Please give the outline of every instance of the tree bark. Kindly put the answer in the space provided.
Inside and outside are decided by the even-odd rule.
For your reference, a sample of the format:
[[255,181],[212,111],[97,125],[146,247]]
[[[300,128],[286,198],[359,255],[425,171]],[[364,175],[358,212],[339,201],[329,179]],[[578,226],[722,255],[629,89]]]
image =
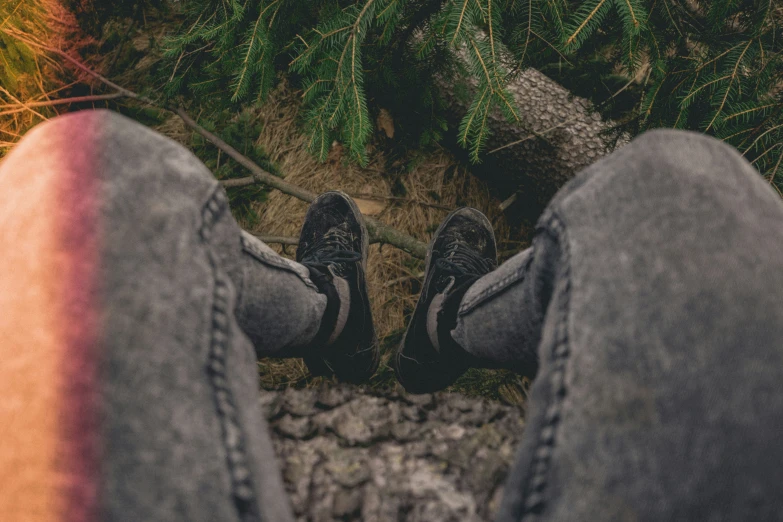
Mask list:
[[[473,172],[490,183],[498,192],[500,199],[504,200],[516,193],[520,193],[515,206],[523,205],[531,216],[539,214],[555,192],[580,170],[629,141],[628,135],[612,136],[612,121],[603,121],[598,113],[592,111],[590,102],[572,95],[563,87],[536,70],[529,68],[512,80],[508,87],[519,110],[520,122],[509,123],[498,110],[489,119],[491,134],[480,164],[473,166]],[[466,113],[471,100],[457,94],[460,90],[454,83],[442,81],[439,87],[447,106],[450,128],[457,129],[462,118]],[[474,94],[476,84],[464,79],[462,87],[467,81],[468,93]],[[468,157],[463,148],[460,155]]]

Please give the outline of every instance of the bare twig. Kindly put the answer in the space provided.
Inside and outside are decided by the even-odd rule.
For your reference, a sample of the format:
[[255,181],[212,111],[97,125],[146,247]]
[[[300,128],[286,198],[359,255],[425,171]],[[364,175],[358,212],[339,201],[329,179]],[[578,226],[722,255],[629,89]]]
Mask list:
[[[318,195],[296,185],[287,182],[273,175],[262,168],[218,137],[197,124],[183,109],[179,108],[174,111],[185,123],[208,141],[212,143],[252,173],[251,179],[256,183],[262,183],[303,201],[308,202],[313,202]],[[415,257],[422,258],[426,257],[426,245],[414,238],[369,216],[363,216],[372,242],[387,243],[407,252]],[[251,184],[247,177],[231,181],[240,182],[229,186],[243,186]]]
[[[373,194],[366,194],[360,193],[358,194],[348,194],[353,198],[374,200],[383,201],[392,201],[434,208],[451,212],[453,208],[443,205],[406,198]],[[252,175],[247,177],[230,179],[220,181],[224,188],[232,188],[248,186],[258,182]]]
[[256,182],[255,178],[251,176],[246,177],[222,180],[220,181],[221,185],[225,188],[230,188],[243,187],[255,184]]
[[[350,196],[356,199],[363,199],[383,201],[392,201],[417,205],[434,208],[446,211],[451,211],[455,209],[444,205],[407,198],[379,195],[375,194],[351,193]],[[233,188],[249,186],[257,183],[256,179],[252,176],[229,179],[219,181],[224,188]]]
[[[254,234],[255,237],[266,244],[277,244],[287,246],[298,246],[299,242],[299,238],[290,236],[274,236]],[[370,244],[374,244],[385,243],[385,242],[375,238],[370,240]],[[410,275],[411,278],[417,277],[419,278],[423,276]]]
[[[269,186],[289,195],[306,202],[312,202],[318,195],[300,187],[287,182],[275,176],[262,168],[232,147],[220,138],[202,127],[194,120],[181,108],[178,108],[173,111],[182,119],[185,124],[228,155],[253,174],[252,178],[255,183],[261,183]],[[252,183],[245,183],[248,185]]]
[[34,110],[28,105],[17,98],[11,93],[7,90],[0,86],[0,91],[10,98],[12,101],[16,102],[16,105],[20,108],[16,111],[11,111],[8,113],[28,111],[44,120],[48,119],[44,115]]
[[364,216],[364,218],[371,238],[371,242],[386,243],[396,247],[410,254],[415,257],[422,259],[426,257],[427,246],[422,242],[394,228],[384,224],[372,218]]
[[257,238],[266,244],[277,244],[284,245],[297,246],[299,242],[299,239],[294,237],[279,236],[275,236],[255,235],[256,239]]
[[100,95],[92,95],[60,99],[35,102],[31,102],[0,105],[0,110],[9,109],[18,109],[24,107],[32,108],[33,107],[46,107],[60,105],[110,100],[125,97],[126,95],[120,92]]

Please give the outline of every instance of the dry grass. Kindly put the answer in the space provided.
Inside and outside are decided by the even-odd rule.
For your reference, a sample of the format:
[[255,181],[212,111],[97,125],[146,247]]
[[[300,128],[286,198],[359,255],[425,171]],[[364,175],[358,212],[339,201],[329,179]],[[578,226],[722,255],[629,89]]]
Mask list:
[[160,124],[153,127],[153,129],[186,147],[186,148],[190,148],[193,135],[193,131],[187,127],[181,118],[177,115],[171,114]]
[[45,102],[64,97],[74,82],[84,78],[52,55],[42,50],[39,46],[57,48],[73,54],[93,43],[91,39],[80,33],[74,15],[57,0],[26,0],[15,2],[3,0],[0,4],[0,34],[5,40],[0,46],[0,60],[5,61],[0,67],[0,159],[29,131],[38,124],[67,111],[67,106],[30,108],[27,104],[34,102]]
[[[397,185],[401,184],[405,190],[404,198],[392,199],[392,192],[388,174],[384,172],[384,156],[375,150],[366,169],[349,163],[340,157],[339,146],[334,146],[328,162],[322,165],[306,151],[306,139],[296,126],[299,96],[282,84],[257,114],[264,124],[258,142],[286,176],[286,180],[317,193],[337,189],[354,196],[372,195],[384,205],[374,217],[423,241],[429,241],[432,232],[452,208],[468,205],[480,209],[491,219],[501,248],[513,245],[518,249],[525,245],[510,241],[510,227],[486,185],[472,176],[446,150],[437,150],[400,175]],[[398,341],[405,326],[405,321],[415,305],[424,263],[389,245],[372,245],[370,249],[367,278],[377,332],[385,351],[381,370],[376,380],[384,380],[390,373],[386,364],[391,348]],[[265,202],[256,204],[260,222],[251,232],[264,235],[298,236],[308,204],[274,191]],[[263,384],[268,387],[307,382],[307,372],[300,360],[264,361],[260,363]],[[294,248],[270,245],[283,255],[293,258]]]

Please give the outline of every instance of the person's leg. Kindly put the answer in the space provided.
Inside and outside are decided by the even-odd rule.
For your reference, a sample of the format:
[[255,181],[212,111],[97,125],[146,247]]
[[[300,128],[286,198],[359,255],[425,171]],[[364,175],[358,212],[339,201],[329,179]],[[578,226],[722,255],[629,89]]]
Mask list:
[[693,133],[654,130],[582,172],[554,198],[539,223],[533,246],[474,284],[458,298],[451,337],[474,364],[508,366],[535,376],[523,444],[508,483],[499,520],[780,520],[783,507],[778,491],[783,479],[783,450],[777,440],[783,428],[783,208],[779,197],[735,150],[713,139]]
[[139,520],[292,520],[259,404],[256,356],[304,355],[324,329],[326,309],[340,309],[327,280],[316,285],[309,275],[318,271],[281,258],[238,228],[229,211],[226,195],[206,168],[185,148],[117,114],[100,111],[72,114],[41,125],[24,138],[0,166],[0,355],[5,371],[0,383],[0,421],[4,438],[0,455],[0,519]]

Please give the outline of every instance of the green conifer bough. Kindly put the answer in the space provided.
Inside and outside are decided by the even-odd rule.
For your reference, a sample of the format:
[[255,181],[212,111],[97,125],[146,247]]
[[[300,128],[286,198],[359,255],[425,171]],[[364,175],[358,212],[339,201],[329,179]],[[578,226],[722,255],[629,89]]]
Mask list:
[[334,138],[342,141],[356,160],[366,162],[365,149],[373,128],[374,101],[378,100],[434,115],[417,131],[439,137],[442,131],[435,80],[441,85],[468,78],[473,88],[465,92],[471,98],[458,130],[458,140],[478,162],[488,134],[487,117],[497,110],[512,122],[520,117],[506,87],[525,67],[536,67],[578,94],[589,98],[622,129],[635,133],[650,127],[672,127],[707,131],[739,148],[760,171],[777,182],[783,156],[783,7],[777,1],[725,0],[353,0],[187,0],[187,22],[169,42],[167,93],[207,95],[228,105],[263,101],[279,71],[289,71],[303,90],[311,151],[324,160]]

